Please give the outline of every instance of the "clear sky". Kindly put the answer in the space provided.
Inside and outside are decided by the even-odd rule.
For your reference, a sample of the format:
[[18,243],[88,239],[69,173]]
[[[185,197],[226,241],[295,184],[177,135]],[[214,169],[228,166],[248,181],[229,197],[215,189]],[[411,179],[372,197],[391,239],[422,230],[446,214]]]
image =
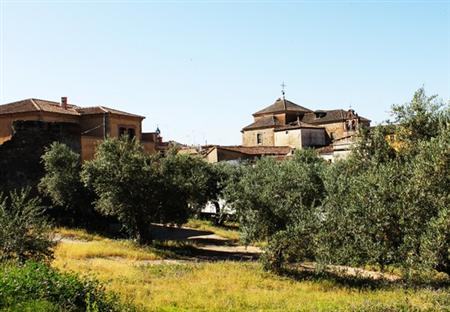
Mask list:
[[252,122],[252,113],[273,103],[280,95],[280,84],[285,81],[287,99],[312,109],[354,108],[358,113],[377,123],[389,118],[390,105],[408,101],[417,88],[424,86],[428,94],[438,94],[445,102],[450,100],[450,1],[376,1],[220,2],[80,1],[1,1],[1,16],[0,103],[32,97],[59,101],[61,96],[67,96],[70,103],[85,106],[103,105],[147,116],[143,125],[144,131],[154,131],[158,124],[166,141],[170,139],[189,144],[241,144],[241,128]]

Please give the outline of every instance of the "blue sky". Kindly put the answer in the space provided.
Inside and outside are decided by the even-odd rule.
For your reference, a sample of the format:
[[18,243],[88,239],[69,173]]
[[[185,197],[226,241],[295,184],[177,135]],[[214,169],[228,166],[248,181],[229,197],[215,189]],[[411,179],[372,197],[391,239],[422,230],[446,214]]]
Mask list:
[[428,94],[438,94],[446,103],[450,98],[450,1],[399,1],[253,2],[220,2],[80,1],[1,1],[1,31],[0,102],[5,103],[29,97],[57,100],[62,96],[68,96],[69,102],[83,106],[103,105],[147,116],[143,125],[144,131],[153,131],[158,124],[165,138],[189,144],[241,144],[241,127],[252,122],[252,113],[274,102],[280,95],[280,84],[285,81],[287,99],[312,109],[354,108],[358,113],[378,123],[388,118],[391,104],[408,102],[416,89],[424,85]]

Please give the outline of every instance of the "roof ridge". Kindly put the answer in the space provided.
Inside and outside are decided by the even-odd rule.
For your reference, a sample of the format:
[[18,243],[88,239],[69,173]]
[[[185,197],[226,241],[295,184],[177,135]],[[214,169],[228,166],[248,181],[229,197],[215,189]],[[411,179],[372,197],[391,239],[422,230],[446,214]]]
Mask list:
[[30,100],[33,105],[38,111],[42,111],[42,108],[33,100],[35,100],[34,98],[30,98]]
[[36,101],[34,100],[46,102],[50,103],[54,105],[58,105],[59,107],[60,103],[59,102],[53,101],[42,99],[34,98],[30,98],[30,100]]

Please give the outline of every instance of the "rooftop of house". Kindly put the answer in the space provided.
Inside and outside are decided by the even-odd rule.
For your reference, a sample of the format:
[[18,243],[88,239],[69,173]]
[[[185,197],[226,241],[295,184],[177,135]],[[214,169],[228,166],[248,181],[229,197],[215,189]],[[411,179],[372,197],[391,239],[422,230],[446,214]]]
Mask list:
[[242,153],[242,154],[255,156],[260,155],[286,155],[292,152],[294,149],[290,147],[286,146],[226,146],[214,145],[216,146],[211,146],[211,148],[208,152],[214,148],[225,150]]
[[243,128],[243,131],[248,130],[256,129],[267,128],[282,126],[282,124],[273,116],[265,116],[263,117],[262,117],[251,124]]
[[284,99],[278,98],[273,104],[253,114],[253,116],[257,116],[261,115],[278,113],[293,112],[301,112],[305,113],[308,112],[312,112],[310,109],[303,107],[288,100]]
[[[317,127],[322,124],[345,121],[351,116],[358,117],[360,121],[369,122],[371,121],[364,117],[358,115],[352,110],[337,109],[331,110],[318,110],[314,111],[284,99],[279,98],[271,105],[253,114],[254,117],[260,117],[249,125],[243,128],[242,131],[269,128],[284,129],[288,128],[292,129],[297,128],[312,128]],[[294,122],[283,124],[274,116],[281,113],[296,113],[298,120]]]
[[[344,121],[348,118],[347,116],[349,111],[341,109],[336,109],[332,110],[324,110],[308,113],[303,116],[302,121],[307,123],[314,124],[328,123],[333,122]],[[364,117],[356,115],[362,121],[371,121]]]
[[77,116],[93,114],[102,114],[107,113],[143,119],[146,117],[102,106],[88,107],[82,107],[71,104],[62,105],[62,103],[34,98],[30,98],[2,105],[0,105],[0,115],[31,112],[45,112]]

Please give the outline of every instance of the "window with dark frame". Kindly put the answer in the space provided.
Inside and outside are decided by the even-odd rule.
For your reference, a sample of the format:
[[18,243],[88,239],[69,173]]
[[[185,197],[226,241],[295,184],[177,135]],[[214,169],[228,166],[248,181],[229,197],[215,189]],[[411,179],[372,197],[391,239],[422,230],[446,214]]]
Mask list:
[[128,131],[128,137],[130,138],[134,138],[135,136],[135,129],[133,128],[129,128]]
[[257,135],[257,144],[262,144],[262,135],[263,134],[259,133]]
[[119,132],[118,130],[119,137],[121,137],[125,136],[129,138],[134,138],[136,136],[136,132],[135,128],[119,127]]

